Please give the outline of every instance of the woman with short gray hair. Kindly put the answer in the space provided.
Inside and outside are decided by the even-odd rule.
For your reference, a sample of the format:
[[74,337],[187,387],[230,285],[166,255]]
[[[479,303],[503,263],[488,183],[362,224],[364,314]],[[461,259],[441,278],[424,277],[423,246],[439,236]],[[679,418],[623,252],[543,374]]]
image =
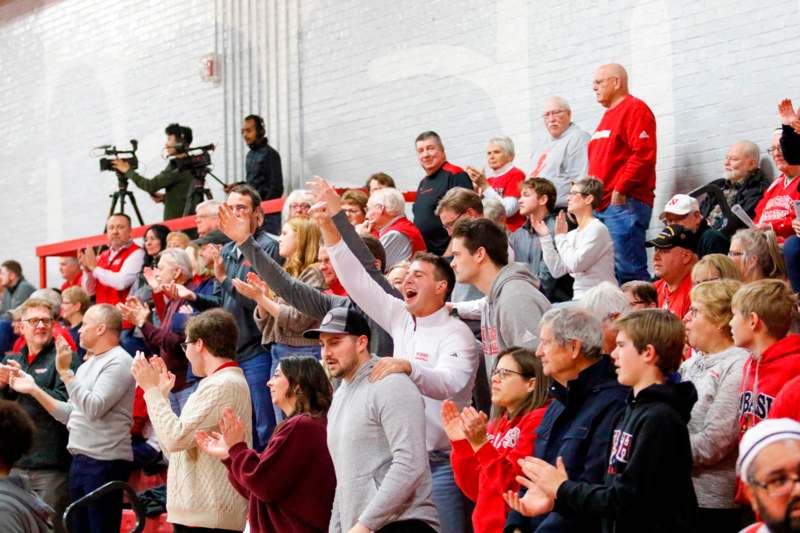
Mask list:
[[487,154],[487,162],[490,168],[489,174],[468,165],[465,170],[472,181],[475,191],[484,198],[491,198],[501,201],[505,211],[506,221],[509,231],[514,231],[524,224],[525,218],[518,213],[519,209],[518,200],[521,194],[520,185],[525,178],[524,171],[512,165],[515,155],[514,143],[508,136],[493,137],[488,141]]

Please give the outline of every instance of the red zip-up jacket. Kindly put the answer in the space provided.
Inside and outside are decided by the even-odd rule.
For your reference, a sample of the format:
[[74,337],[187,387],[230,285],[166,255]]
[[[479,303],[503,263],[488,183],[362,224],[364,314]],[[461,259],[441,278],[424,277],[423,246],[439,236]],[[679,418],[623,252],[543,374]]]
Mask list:
[[791,224],[795,217],[794,201],[800,200],[800,177],[793,178],[787,186],[785,182],[785,176],[782,174],[773,181],[764,193],[755,210],[755,224],[769,223],[772,227],[781,242],[786,238],[794,234]]
[[522,473],[516,460],[533,455],[536,429],[541,421],[548,406],[546,405],[510,420],[503,416],[489,424],[488,431],[489,442],[474,452],[467,440],[452,441],[451,462],[456,483],[466,496],[476,503],[472,518],[474,533],[495,533],[503,530],[508,510],[502,495],[509,490],[518,491],[520,486],[514,478]]
[[[790,334],[768,347],[758,359],[751,355],[745,363],[740,391],[739,422],[739,441],[747,430],[769,417],[771,409],[776,397],[787,382],[800,375],[800,334]],[[737,488],[736,501],[740,503],[748,503],[743,491],[741,482],[737,479]]]
[[603,197],[599,207],[602,212],[609,204],[612,192],[617,191],[622,194],[652,206],[654,201],[656,152],[656,124],[654,115],[645,102],[632,96],[627,96],[623,101],[613,108],[606,111],[591,138],[588,146],[589,166],[588,174],[598,179],[604,183]]

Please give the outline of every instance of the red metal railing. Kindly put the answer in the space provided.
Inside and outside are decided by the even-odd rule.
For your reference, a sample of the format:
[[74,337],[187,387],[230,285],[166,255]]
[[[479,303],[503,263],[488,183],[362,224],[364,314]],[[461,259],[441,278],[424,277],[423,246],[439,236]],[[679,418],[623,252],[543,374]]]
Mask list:
[[[78,249],[82,249],[88,246],[100,246],[108,243],[105,234],[96,235],[38,246],[34,251],[39,259],[39,283],[42,288],[47,287],[47,265],[46,261],[48,257],[75,256]],[[174,231],[190,229],[196,227],[194,215],[161,222],[157,222],[165,225]],[[284,202],[284,198],[262,201],[262,208],[266,214],[281,212]],[[137,227],[132,230],[132,238],[142,237],[151,224]],[[407,202],[413,202],[416,196],[415,190],[403,193]]]

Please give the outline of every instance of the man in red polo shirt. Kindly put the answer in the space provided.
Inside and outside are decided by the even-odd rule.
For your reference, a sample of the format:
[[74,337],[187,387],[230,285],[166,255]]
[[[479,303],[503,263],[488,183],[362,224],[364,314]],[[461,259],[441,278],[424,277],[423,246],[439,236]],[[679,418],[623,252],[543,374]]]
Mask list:
[[420,231],[405,215],[405,201],[401,192],[393,188],[383,188],[375,191],[368,199],[366,217],[375,234],[379,239],[386,253],[386,269],[402,261],[406,261],[416,252],[426,250],[425,242]]
[[657,290],[659,307],[670,311],[677,316],[682,319],[689,309],[691,303],[689,294],[692,288],[691,275],[692,268],[698,259],[696,253],[696,235],[691,231],[678,224],[672,224],[665,227],[654,240],[647,241],[646,246],[655,248],[653,263],[654,272],[660,279],[654,283]]
[[82,275],[83,275],[80,264],[76,257],[71,256],[59,257],[59,271],[65,281],[61,284],[60,291],[62,292],[68,288],[74,286],[82,286]]

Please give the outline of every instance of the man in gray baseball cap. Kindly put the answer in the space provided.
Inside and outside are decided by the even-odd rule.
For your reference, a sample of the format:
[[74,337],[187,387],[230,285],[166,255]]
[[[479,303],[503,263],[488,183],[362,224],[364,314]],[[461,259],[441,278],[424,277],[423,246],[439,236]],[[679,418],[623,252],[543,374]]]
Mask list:
[[[424,403],[418,388],[405,373],[392,373],[376,381],[370,381],[370,374],[379,358],[368,352],[370,329],[364,316],[350,308],[338,307],[330,310],[323,318],[319,327],[305,332],[305,338],[319,338],[324,362],[331,375],[343,381],[334,394],[328,417],[327,442],[338,480],[332,511],[330,531],[364,532],[373,531],[433,532],[439,530],[438,514],[430,499],[432,483],[426,452]],[[375,481],[364,484],[365,479]]]

